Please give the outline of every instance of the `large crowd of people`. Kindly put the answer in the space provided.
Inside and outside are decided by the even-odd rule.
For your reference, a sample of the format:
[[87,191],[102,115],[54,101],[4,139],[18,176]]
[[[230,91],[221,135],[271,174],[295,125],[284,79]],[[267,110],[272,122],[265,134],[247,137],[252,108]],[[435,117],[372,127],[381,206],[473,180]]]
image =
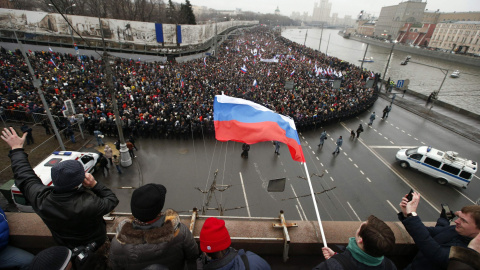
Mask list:
[[[201,58],[187,63],[175,63],[142,62],[129,59],[116,58],[112,66],[115,92],[125,134],[146,137],[185,138],[202,136],[213,136],[213,104],[214,96],[222,93],[251,100],[266,106],[279,113],[293,117],[299,131],[317,128],[330,122],[357,115],[373,104],[377,97],[373,88],[366,88],[366,81],[379,77],[354,65],[290,41],[262,27],[248,30],[241,30],[243,34],[227,40],[218,48],[216,57]],[[50,51],[27,52],[36,76],[40,81],[52,114],[62,116],[65,100],[71,99],[75,105],[76,112],[84,115],[86,128],[92,135],[94,130],[99,130],[107,136],[116,136],[112,99],[106,83],[106,72],[101,58],[58,53]],[[1,48],[0,53],[0,91],[1,105],[8,110],[24,111],[28,113],[41,113],[45,111],[32,83],[27,67],[20,51],[12,52]],[[341,80],[341,88],[333,88],[332,80]],[[293,82],[293,89],[287,89],[286,82]]]

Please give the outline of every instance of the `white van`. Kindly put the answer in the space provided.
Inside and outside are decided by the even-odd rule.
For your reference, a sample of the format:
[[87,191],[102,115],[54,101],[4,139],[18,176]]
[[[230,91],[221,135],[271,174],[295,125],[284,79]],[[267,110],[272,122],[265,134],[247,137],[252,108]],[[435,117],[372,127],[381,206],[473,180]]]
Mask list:
[[[51,155],[36,166],[34,170],[38,177],[42,180],[43,184],[49,186],[53,185],[51,178],[51,168],[56,164],[63,161],[68,160],[77,160],[81,162],[84,167],[85,171],[89,173],[93,173],[99,158],[99,154],[95,153],[80,152],[66,151],[56,151]],[[11,192],[13,200],[17,207],[21,212],[34,212],[29,202],[14,184],[11,188]]]
[[443,185],[447,183],[460,187],[466,188],[472,179],[477,170],[477,162],[463,158],[458,157],[458,153],[451,151],[444,152],[429,146],[423,146],[415,148],[399,150],[396,155],[396,159],[400,161],[400,167],[407,168],[411,167],[427,174],[435,178],[438,183]]

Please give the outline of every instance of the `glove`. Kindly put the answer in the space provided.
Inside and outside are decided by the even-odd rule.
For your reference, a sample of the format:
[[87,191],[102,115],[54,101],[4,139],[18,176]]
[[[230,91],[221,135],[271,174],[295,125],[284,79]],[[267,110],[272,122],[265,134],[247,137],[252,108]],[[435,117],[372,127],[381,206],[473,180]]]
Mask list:
[[455,214],[451,211],[449,211],[449,213],[446,212],[444,208],[443,207],[440,215],[441,218],[444,218],[450,221],[455,217]]

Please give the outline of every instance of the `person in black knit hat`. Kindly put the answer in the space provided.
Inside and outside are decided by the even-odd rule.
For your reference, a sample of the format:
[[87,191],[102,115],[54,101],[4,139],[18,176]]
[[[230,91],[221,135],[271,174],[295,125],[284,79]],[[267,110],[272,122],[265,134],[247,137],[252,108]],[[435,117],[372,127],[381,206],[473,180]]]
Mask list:
[[171,209],[167,209],[162,213],[163,208],[167,191],[163,185],[157,184],[147,184],[135,190],[132,195],[131,204],[132,217],[121,222],[118,226],[116,231],[116,235],[112,240],[109,258],[112,269],[132,269],[130,270],[143,269],[153,264],[165,267],[169,269],[183,269],[188,261],[194,262],[199,253],[197,245],[187,226],[180,222],[179,214]]
[[54,186],[46,186],[35,173],[28,160],[28,156],[23,150],[26,134],[20,138],[13,128],[2,130],[1,138],[11,147],[10,156],[16,185],[31,204],[35,212],[40,216],[51,232],[55,242],[70,249],[81,246],[94,245],[100,257],[106,262],[106,256],[109,249],[109,242],[106,235],[106,225],[102,217],[114,209],[119,202],[115,194],[103,184],[96,181],[92,175],[84,172],[83,165],[77,160],[67,160],[54,165],[51,170],[51,176]]

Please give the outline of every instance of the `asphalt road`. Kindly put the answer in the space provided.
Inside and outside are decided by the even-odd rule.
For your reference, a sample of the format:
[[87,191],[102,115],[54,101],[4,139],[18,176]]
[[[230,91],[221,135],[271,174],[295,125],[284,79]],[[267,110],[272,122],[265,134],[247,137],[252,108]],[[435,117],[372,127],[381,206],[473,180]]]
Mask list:
[[[371,128],[367,126],[370,111],[356,118],[324,127],[328,134],[328,140],[320,150],[317,146],[322,128],[299,134],[311,179],[320,214],[322,220],[350,221],[363,220],[371,213],[386,221],[395,221],[401,198],[412,188],[422,194],[418,212],[423,221],[435,221],[441,209],[440,203],[447,203],[453,211],[459,210],[462,206],[472,204],[480,198],[480,180],[476,175],[467,189],[439,185],[433,178],[411,169],[402,169],[395,160],[395,154],[400,148],[427,145],[444,150],[454,150],[462,157],[479,161],[477,144],[437,125],[394,105],[389,117],[384,120],[380,119],[382,110],[389,103],[380,98],[371,109],[376,111],[378,116]],[[281,145],[280,156],[274,155],[274,146],[270,141],[252,145],[248,159],[241,159],[241,144],[234,142],[219,142],[212,138],[191,140],[138,139],[136,143],[139,150],[132,166],[124,169],[120,176],[114,169],[105,179],[99,172],[94,176],[115,190],[121,201],[115,211],[130,212],[130,198],[134,188],[147,183],[160,183],[168,187],[165,206],[186,214],[195,207],[200,209],[209,201],[208,208],[224,207],[227,216],[275,217],[283,209],[288,220],[317,220],[303,165],[292,160],[286,145]],[[267,192],[269,180],[286,178],[284,192]],[[360,135],[360,139],[350,140],[350,130],[357,128],[359,123],[363,124],[365,131]],[[341,135],[345,139],[339,155],[332,156],[336,139]],[[196,188],[207,191],[215,178],[217,189],[208,201],[207,195]],[[219,210],[207,210],[206,215],[219,215]]]

